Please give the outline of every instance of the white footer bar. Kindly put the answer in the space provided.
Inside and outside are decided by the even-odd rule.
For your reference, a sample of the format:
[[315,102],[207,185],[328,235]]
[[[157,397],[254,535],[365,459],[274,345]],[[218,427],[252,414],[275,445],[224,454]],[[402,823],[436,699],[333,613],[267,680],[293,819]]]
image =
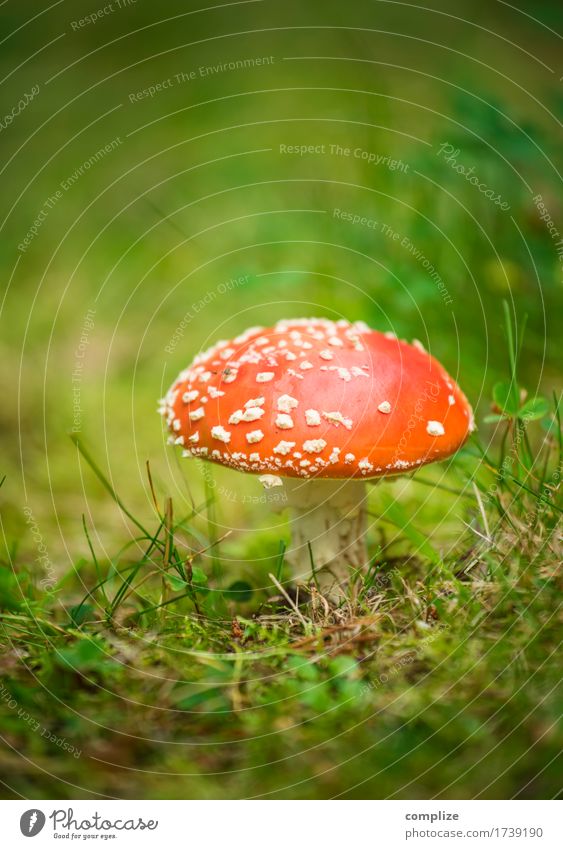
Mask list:
[[77,845],[128,847],[160,846],[167,849],[195,847],[259,849],[296,849],[313,846],[353,849],[393,849],[397,847],[499,847],[553,849],[563,846],[561,802],[547,801],[312,801],[176,801],[153,800],[95,801],[25,801],[0,801],[2,844],[8,848]]

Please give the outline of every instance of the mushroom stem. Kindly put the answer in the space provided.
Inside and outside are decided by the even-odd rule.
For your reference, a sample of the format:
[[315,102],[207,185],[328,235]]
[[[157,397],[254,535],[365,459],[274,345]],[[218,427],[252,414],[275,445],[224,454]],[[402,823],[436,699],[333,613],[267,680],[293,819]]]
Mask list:
[[290,515],[291,545],[286,555],[287,561],[291,564],[293,580],[308,580],[311,576],[310,544],[319,591],[324,594],[342,595],[346,584],[354,571],[363,569],[367,564],[366,531],[366,489],[364,480],[301,480],[289,478],[285,480]]

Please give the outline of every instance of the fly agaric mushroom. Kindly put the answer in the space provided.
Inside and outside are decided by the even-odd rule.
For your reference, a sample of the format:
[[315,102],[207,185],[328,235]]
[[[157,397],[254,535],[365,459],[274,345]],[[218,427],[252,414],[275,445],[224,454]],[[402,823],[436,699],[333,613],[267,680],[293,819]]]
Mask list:
[[399,474],[450,456],[462,445],[474,427],[472,411],[467,399],[443,367],[416,342],[411,345],[390,334],[373,331],[363,322],[332,321],[325,319],[280,320],[273,328],[253,327],[231,341],[221,341],[199,356],[178,377],[158,408],[171,431],[170,441],[183,446],[183,456],[204,458],[243,472],[257,474],[265,487],[285,486],[291,517],[292,547],[286,554],[297,578],[310,570],[310,544],[321,591],[329,592],[334,584],[344,585],[352,569],[360,570],[367,565],[365,480]]

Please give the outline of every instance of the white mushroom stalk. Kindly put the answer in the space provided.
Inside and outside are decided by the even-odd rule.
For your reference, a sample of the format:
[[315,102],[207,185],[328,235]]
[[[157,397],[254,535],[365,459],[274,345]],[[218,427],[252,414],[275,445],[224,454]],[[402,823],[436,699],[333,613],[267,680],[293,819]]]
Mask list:
[[291,542],[286,552],[286,559],[291,568],[291,576],[294,581],[309,583],[313,571],[313,578],[320,592],[331,597],[343,595],[351,576],[364,572],[368,564],[368,554],[366,542],[367,520],[366,484],[363,479],[337,480],[318,479],[305,481],[288,477],[283,484],[288,498],[286,503],[289,511]]

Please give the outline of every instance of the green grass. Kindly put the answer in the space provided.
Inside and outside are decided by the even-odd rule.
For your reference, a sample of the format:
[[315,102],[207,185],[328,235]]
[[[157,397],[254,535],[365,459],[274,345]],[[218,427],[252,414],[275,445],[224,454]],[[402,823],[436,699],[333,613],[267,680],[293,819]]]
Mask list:
[[[74,440],[85,461],[134,528],[132,539],[110,559],[99,558],[84,519],[90,556],[79,561],[49,592],[40,592],[32,563],[13,552],[2,571],[0,627],[3,642],[1,715],[8,745],[3,756],[10,771],[9,794],[70,798],[85,795],[173,798],[310,797],[541,798],[557,795],[562,736],[558,721],[561,694],[557,654],[560,642],[560,507],[556,500],[563,449],[558,405],[527,400],[510,412],[517,392],[496,408],[501,447],[493,458],[476,437],[459,454],[449,472],[448,499],[456,495],[460,520],[468,526],[452,548],[437,548],[386,483],[373,490],[372,513],[381,519],[372,529],[370,570],[353,582],[347,598],[336,607],[303,586],[299,606],[267,578],[268,564],[256,569],[251,583],[231,572],[226,582],[213,577],[210,545],[220,563],[221,540],[202,538],[209,502],[176,519],[171,499],[153,490],[154,516],[134,517],[79,439]],[[268,561],[282,581],[284,540]],[[517,382],[517,358],[511,356],[512,381]]]

